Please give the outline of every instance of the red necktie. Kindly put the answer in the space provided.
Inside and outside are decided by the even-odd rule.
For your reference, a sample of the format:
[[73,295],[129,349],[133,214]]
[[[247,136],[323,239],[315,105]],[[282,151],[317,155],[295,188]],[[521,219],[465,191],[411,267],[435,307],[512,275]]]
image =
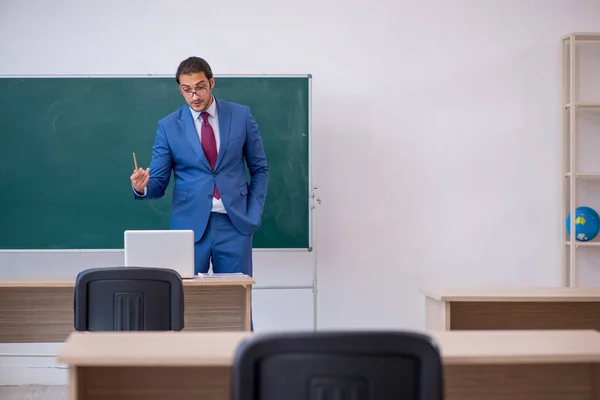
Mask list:
[[[201,143],[206,157],[213,171],[215,167],[218,153],[217,152],[216,140],[212,126],[209,124],[208,120],[209,114],[206,112],[202,112],[201,116],[203,120],[201,124]],[[213,194],[216,199],[220,199],[220,195],[217,186],[215,185]]]

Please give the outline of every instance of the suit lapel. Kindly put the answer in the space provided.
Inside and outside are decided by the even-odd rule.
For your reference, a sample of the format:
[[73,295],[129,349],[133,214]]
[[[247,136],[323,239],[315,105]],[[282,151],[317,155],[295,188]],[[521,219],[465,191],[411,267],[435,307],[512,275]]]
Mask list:
[[217,102],[218,123],[219,127],[220,144],[216,163],[215,170],[218,169],[224,157],[227,147],[230,135],[231,115],[230,109],[226,106],[228,105],[215,99]]
[[210,166],[207,159],[201,146],[199,137],[194,124],[190,110],[185,106],[181,113],[180,119],[178,121],[180,126],[192,148],[199,157],[205,166],[210,170],[211,170]]

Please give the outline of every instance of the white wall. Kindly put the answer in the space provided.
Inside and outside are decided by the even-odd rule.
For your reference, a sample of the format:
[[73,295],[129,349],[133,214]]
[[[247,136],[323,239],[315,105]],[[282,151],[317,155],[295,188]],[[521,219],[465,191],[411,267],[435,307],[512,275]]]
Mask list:
[[[418,1],[393,0],[223,1],[113,1],[91,2],[3,0],[0,4],[0,74],[95,73],[99,74],[146,73],[173,74],[179,61],[194,53],[208,59],[216,73],[313,73],[314,176],[323,200],[318,216],[319,328],[423,328],[423,300],[418,291],[420,286],[442,284],[557,285],[561,283],[561,116],[560,37],[573,31],[600,31],[600,3],[593,0],[440,0]],[[307,328],[311,324],[310,292],[286,290],[256,293],[257,329]],[[257,257],[256,276],[260,284],[310,283],[310,262],[303,253]],[[0,255],[1,271],[34,273],[31,255]],[[56,260],[37,267],[45,273],[57,267]],[[71,267],[86,268],[97,261],[88,259]]]

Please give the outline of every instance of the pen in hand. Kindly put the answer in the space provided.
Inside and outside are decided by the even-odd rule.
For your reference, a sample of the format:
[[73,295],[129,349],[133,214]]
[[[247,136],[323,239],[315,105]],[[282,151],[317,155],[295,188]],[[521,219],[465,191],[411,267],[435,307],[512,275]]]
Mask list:
[[140,195],[144,193],[147,184],[149,180],[150,169],[148,168],[144,170],[138,167],[137,160],[134,152],[133,154],[134,166],[135,169],[133,173],[130,177],[131,182],[134,189]]

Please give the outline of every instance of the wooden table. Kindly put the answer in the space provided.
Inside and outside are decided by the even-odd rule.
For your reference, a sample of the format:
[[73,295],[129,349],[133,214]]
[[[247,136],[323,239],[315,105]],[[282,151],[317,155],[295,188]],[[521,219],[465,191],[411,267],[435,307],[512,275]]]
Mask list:
[[[75,277],[71,278],[13,278],[0,281],[0,343],[27,343],[64,342],[74,329],[74,295]],[[250,330],[251,286],[256,282],[253,278],[245,276],[235,279],[213,278],[183,279],[185,308],[185,330],[196,331],[216,330],[221,331],[231,331]]]
[[563,329],[589,329],[600,330],[600,288],[561,288],[504,288],[482,289],[426,289],[421,291],[425,294],[426,310],[426,330],[490,330]]
[[439,331],[430,333],[439,343],[443,359],[446,399],[525,400],[537,399],[542,400],[566,399],[571,400],[600,400],[600,333],[592,330],[572,331],[536,330],[514,331]]
[[[68,364],[70,399],[119,400],[230,399],[230,377],[234,354],[241,340],[253,334],[245,332],[172,332],[162,333],[142,332],[76,333],[71,335],[60,352],[58,362]],[[444,365],[445,399],[484,400],[508,399],[512,400],[551,399],[587,400],[600,398],[600,333],[593,331],[527,331],[439,331],[430,333],[439,345]]]

